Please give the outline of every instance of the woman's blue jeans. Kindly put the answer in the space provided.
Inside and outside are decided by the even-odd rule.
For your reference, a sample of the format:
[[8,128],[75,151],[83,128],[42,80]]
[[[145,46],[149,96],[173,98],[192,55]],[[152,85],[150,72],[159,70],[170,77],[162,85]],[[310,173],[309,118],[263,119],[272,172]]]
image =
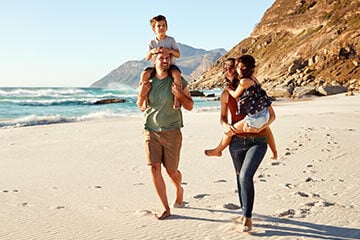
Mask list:
[[242,208],[244,216],[248,218],[252,218],[252,213],[254,202],[254,185],[253,178],[259,166],[265,155],[267,148],[267,137],[246,137],[234,136],[231,141],[229,148],[230,153],[232,158],[234,167],[236,172],[238,192],[239,196],[240,204]]

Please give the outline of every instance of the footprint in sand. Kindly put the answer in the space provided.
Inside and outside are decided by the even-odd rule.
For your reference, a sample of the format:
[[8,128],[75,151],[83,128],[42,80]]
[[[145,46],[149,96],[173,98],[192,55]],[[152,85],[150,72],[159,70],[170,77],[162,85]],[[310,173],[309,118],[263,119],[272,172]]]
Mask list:
[[303,197],[309,197],[309,194],[308,194],[304,192],[296,192],[295,194],[300,196]]
[[4,189],[6,190],[1,191],[5,193],[13,192],[17,193],[20,191],[16,189],[11,191],[12,190],[10,190]]
[[278,217],[286,217],[284,216],[293,217],[295,214],[295,210],[293,209],[289,209],[283,212],[278,214]]
[[153,212],[149,210],[137,210],[136,213],[137,214],[141,216],[152,216],[153,214]]
[[195,195],[193,198],[197,199],[201,199],[205,197],[210,196],[210,194],[197,194],[199,195]]
[[133,186],[143,186],[145,184],[143,183],[134,183]]
[[240,206],[236,204],[231,203],[227,203],[223,205],[223,208],[231,210],[236,210],[240,209]]
[[49,208],[52,210],[58,210],[63,209],[66,207],[61,205],[59,206],[53,206]]
[[222,180],[217,180],[212,183],[226,183],[228,181],[226,180],[220,179]]

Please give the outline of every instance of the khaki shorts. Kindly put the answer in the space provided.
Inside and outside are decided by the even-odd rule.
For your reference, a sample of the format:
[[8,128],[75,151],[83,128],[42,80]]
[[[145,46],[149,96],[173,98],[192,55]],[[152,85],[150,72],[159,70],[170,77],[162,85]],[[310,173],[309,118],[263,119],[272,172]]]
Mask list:
[[145,130],[144,133],[145,141],[144,146],[147,164],[151,165],[155,163],[163,163],[163,164],[167,170],[176,171],[178,168],[180,157],[180,153],[182,142],[182,134],[180,129],[174,129],[176,130],[162,131],[151,131]]

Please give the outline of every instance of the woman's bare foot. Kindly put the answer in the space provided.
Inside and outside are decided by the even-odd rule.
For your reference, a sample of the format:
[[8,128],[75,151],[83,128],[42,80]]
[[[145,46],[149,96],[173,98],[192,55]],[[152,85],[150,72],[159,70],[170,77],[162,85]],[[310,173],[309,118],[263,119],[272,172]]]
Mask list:
[[171,215],[170,210],[171,209],[168,209],[164,211],[161,215],[157,214],[155,214],[155,217],[159,220],[163,220]]
[[220,152],[215,149],[208,149],[204,151],[205,155],[210,156],[218,156],[218,157],[222,156],[222,152],[220,150]]
[[243,223],[244,219],[244,216],[238,216],[240,217],[233,218],[233,222],[238,223]]
[[243,221],[242,228],[242,232],[250,232],[252,229],[252,220],[251,218],[247,218],[245,216]]

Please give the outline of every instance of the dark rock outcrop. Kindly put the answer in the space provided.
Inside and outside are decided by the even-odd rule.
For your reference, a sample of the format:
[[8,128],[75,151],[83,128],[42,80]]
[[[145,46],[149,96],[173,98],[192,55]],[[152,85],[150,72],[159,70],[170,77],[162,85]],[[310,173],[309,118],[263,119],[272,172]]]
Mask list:
[[123,103],[127,101],[124,99],[112,98],[110,99],[104,99],[96,101],[93,104],[95,105],[106,104],[119,103]]

